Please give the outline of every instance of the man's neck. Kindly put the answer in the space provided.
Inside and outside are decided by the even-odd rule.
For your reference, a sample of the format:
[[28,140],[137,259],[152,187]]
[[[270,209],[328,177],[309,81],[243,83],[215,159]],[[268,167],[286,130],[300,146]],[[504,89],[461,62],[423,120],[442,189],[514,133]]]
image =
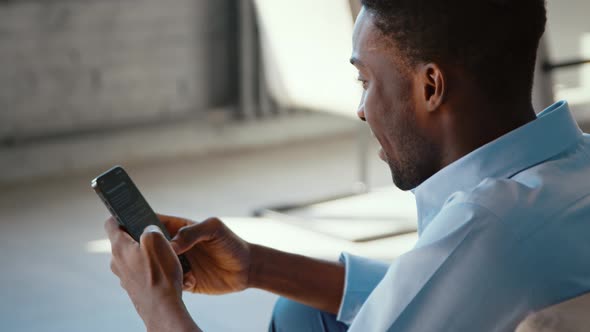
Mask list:
[[482,146],[536,119],[534,110],[530,103],[515,103],[506,105],[492,106],[466,107],[452,113],[455,118],[447,122],[450,126],[446,131],[443,139],[445,143],[445,147],[441,162],[441,169]]

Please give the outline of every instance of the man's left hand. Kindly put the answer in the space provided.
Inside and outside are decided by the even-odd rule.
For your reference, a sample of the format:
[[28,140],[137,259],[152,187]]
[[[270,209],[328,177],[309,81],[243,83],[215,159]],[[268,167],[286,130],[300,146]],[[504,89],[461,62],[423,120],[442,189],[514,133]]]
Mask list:
[[123,230],[114,219],[110,217],[105,224],[105,229],[111,242],[112,255],[111,266],[113,273],[119,277],[122,287],[126,290],[136,309],[146,325],[148,331],[199,331],[186,309],[182,300],[182,269],[179,261],[168,241],[157,226],[148,226],[142,235],[139,243]]

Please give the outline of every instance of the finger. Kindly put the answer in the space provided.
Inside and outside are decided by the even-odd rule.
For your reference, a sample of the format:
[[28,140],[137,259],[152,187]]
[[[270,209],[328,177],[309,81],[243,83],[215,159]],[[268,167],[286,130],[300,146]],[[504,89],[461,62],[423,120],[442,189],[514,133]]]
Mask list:
[[182,218],[166,215],[161,214],[157,214],[158,217],[162,223],[166,228],[171,236],[175,236],[180,228],[181,228],[194,223],[189,220]]
[[104,227],[111,243],[111,248],[113,255],[119,255],[125,248],[137,245],[136,241],[127,233],[121,228],[116,220],[112,217],[105,222]]
[[154,257],[158,257],[159,264],[163,264],[165,269],[178,268],[180,271],[180,263],[170,244],[159,227],[155,225],[151,225],[146,227],[140,239],[140,247],[148,256],[151,261]]
[[106,220],[104,227],[109,238],[113,243],[113,240],[134,243],[136,242],[126,231],[122,229],[118,222],[116,221],[114,217],[110,217],[110,218]]
[[140,238],[140,248],[150,251],[156,252],[159,254],[168,252],[175,255],[171,247],[169,242],[166,238],[162,231],[158,226],[154,225],[148,225],[145,229]]
[[177,254],[179,255],[187,251],[197,243],[213,239],[225,226],[218,218],[211,218],[202,222],[181,228],[171,242],[172,247]]
[[104,228],[109,238],[109,239],[114,238],[117,233],[119,229],[119,225],[116,220],[112,217],[111,217],[105,221]]

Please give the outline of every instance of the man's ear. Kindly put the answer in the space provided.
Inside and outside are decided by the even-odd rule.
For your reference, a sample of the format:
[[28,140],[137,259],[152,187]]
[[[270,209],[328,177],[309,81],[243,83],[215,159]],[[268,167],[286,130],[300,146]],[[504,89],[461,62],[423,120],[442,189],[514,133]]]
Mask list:
[[434,63],[428,63],[421,66],[420,71],[421,82],[423,89],[423,96],[422,96],[425,108],[429,112],[436,111],[442,104],[446,96],[447,89],[445,76],[440,67]]

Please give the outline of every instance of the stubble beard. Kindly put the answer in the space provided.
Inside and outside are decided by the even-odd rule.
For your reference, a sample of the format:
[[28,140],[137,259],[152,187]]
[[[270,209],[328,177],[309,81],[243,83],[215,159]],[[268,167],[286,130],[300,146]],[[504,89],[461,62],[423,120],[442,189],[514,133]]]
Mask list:
[[[431,176],[436,172],[437,158],[438,155],[436,146],[425,137],[421,135],[419,129],[412,125],[416,121],[411,115],[409,120],[406,124],[395,129],[397,133],[398,143],[397,151],[395,156],[388,156],[387,162],[389,166],[395,186],[404,191],[407,191],[415,188]],[[404,111],[412,111],[408,109]]]

